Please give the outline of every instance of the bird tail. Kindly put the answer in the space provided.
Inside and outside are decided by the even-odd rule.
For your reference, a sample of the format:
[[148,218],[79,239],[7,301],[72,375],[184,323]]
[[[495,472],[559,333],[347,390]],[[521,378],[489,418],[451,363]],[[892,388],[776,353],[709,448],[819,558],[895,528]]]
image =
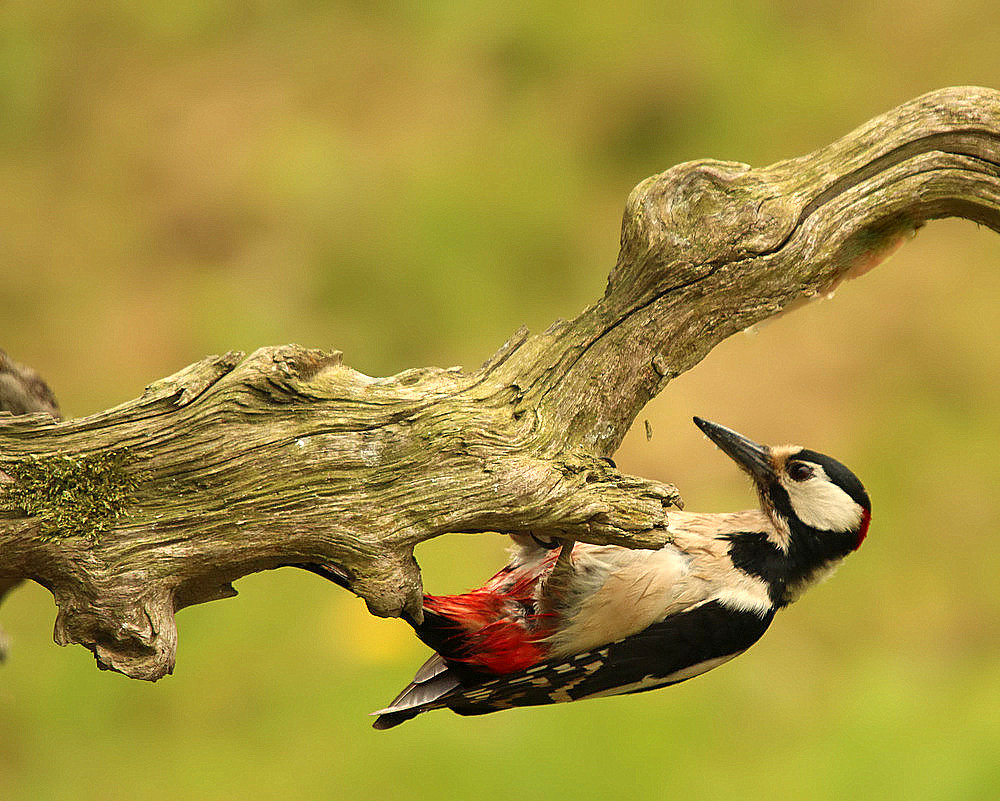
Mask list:
[[442,699],[461,685],[459,680],[448,667],[440,655],[434,654],[417,672],[412,682],[385,708],[371,714],[377,717],[372,726],[379,730],[389,729],[406,721],[425,711],[445,706]]

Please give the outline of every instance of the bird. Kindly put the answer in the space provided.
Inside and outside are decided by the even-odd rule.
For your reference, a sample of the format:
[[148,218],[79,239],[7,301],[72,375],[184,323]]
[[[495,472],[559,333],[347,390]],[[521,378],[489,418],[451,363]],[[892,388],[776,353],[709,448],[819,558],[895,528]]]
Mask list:
[[778,611],[795,601],[807,588],[826,577],[865,540],[871,520],[871,501],[861,481],[838,460],[801,446],[763,446],[726,427],[695,416],[694,423],[753,480],[760,506],[749,511],[709,514],[670,510],[666,523],[670,542],[655,551],[518,536],[509,563],[479,588],[461,594],[423,597],[423,621],[409,620],[417,636],[435,652],[417,671],[411,683],[386,707],[373,713],[375,729],[389,729],[427,711],[446,708],[461,715],[478,715],[511,708],[642,692],[682,682],[704,673],[742,654],[764,634]]

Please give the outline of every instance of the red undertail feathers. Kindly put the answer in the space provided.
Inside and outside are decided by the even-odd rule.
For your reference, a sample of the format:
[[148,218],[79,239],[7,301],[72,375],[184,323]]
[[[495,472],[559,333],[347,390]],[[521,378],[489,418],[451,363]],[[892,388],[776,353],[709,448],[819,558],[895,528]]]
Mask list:
[[551,615],[537,612],[536,588],[554,560],[546,559],[541,563],[513,568],[507,567],[494,576],[484,587],[463,594],[443,596],[424,595],[424,609],[445,622],[449,629],[448,635],[432,644],[448,662],[460,664],[475,671],[493,674],[507,674],[530,667],[546,657],[547,650],[543,640],[551,631]]

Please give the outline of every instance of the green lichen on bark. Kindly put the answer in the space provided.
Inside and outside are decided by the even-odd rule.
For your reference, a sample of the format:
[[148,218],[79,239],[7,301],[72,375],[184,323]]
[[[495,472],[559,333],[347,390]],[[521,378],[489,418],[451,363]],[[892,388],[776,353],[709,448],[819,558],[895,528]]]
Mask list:
[[141,480],[141,474],[131,467],[136,459],[127,449],[121,449],[82,455],[54,454],[0,462],[0,469],[14,481],[0,489],[0,505],[21,510],[38,522],[38,537],[50,541],[66,537],[83,536],[95,539],[126,513],[128,504]]

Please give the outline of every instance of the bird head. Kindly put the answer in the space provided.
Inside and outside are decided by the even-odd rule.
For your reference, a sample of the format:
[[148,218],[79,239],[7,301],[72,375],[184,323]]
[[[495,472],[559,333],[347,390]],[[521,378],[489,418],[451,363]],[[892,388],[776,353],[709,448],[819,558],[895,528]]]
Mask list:
[[768,446],[759,444],[723,426],[695,417],[694,422],[716,445],[750,475],[756,486],[763,509],[787,539],[783,544],[786,549],[794,544],[812,550],[829,553],[830,559],[845,555],[860,546],[868,531],[871,508],[869,496],[859,479],[840,462],[826,455],[798,446]]

